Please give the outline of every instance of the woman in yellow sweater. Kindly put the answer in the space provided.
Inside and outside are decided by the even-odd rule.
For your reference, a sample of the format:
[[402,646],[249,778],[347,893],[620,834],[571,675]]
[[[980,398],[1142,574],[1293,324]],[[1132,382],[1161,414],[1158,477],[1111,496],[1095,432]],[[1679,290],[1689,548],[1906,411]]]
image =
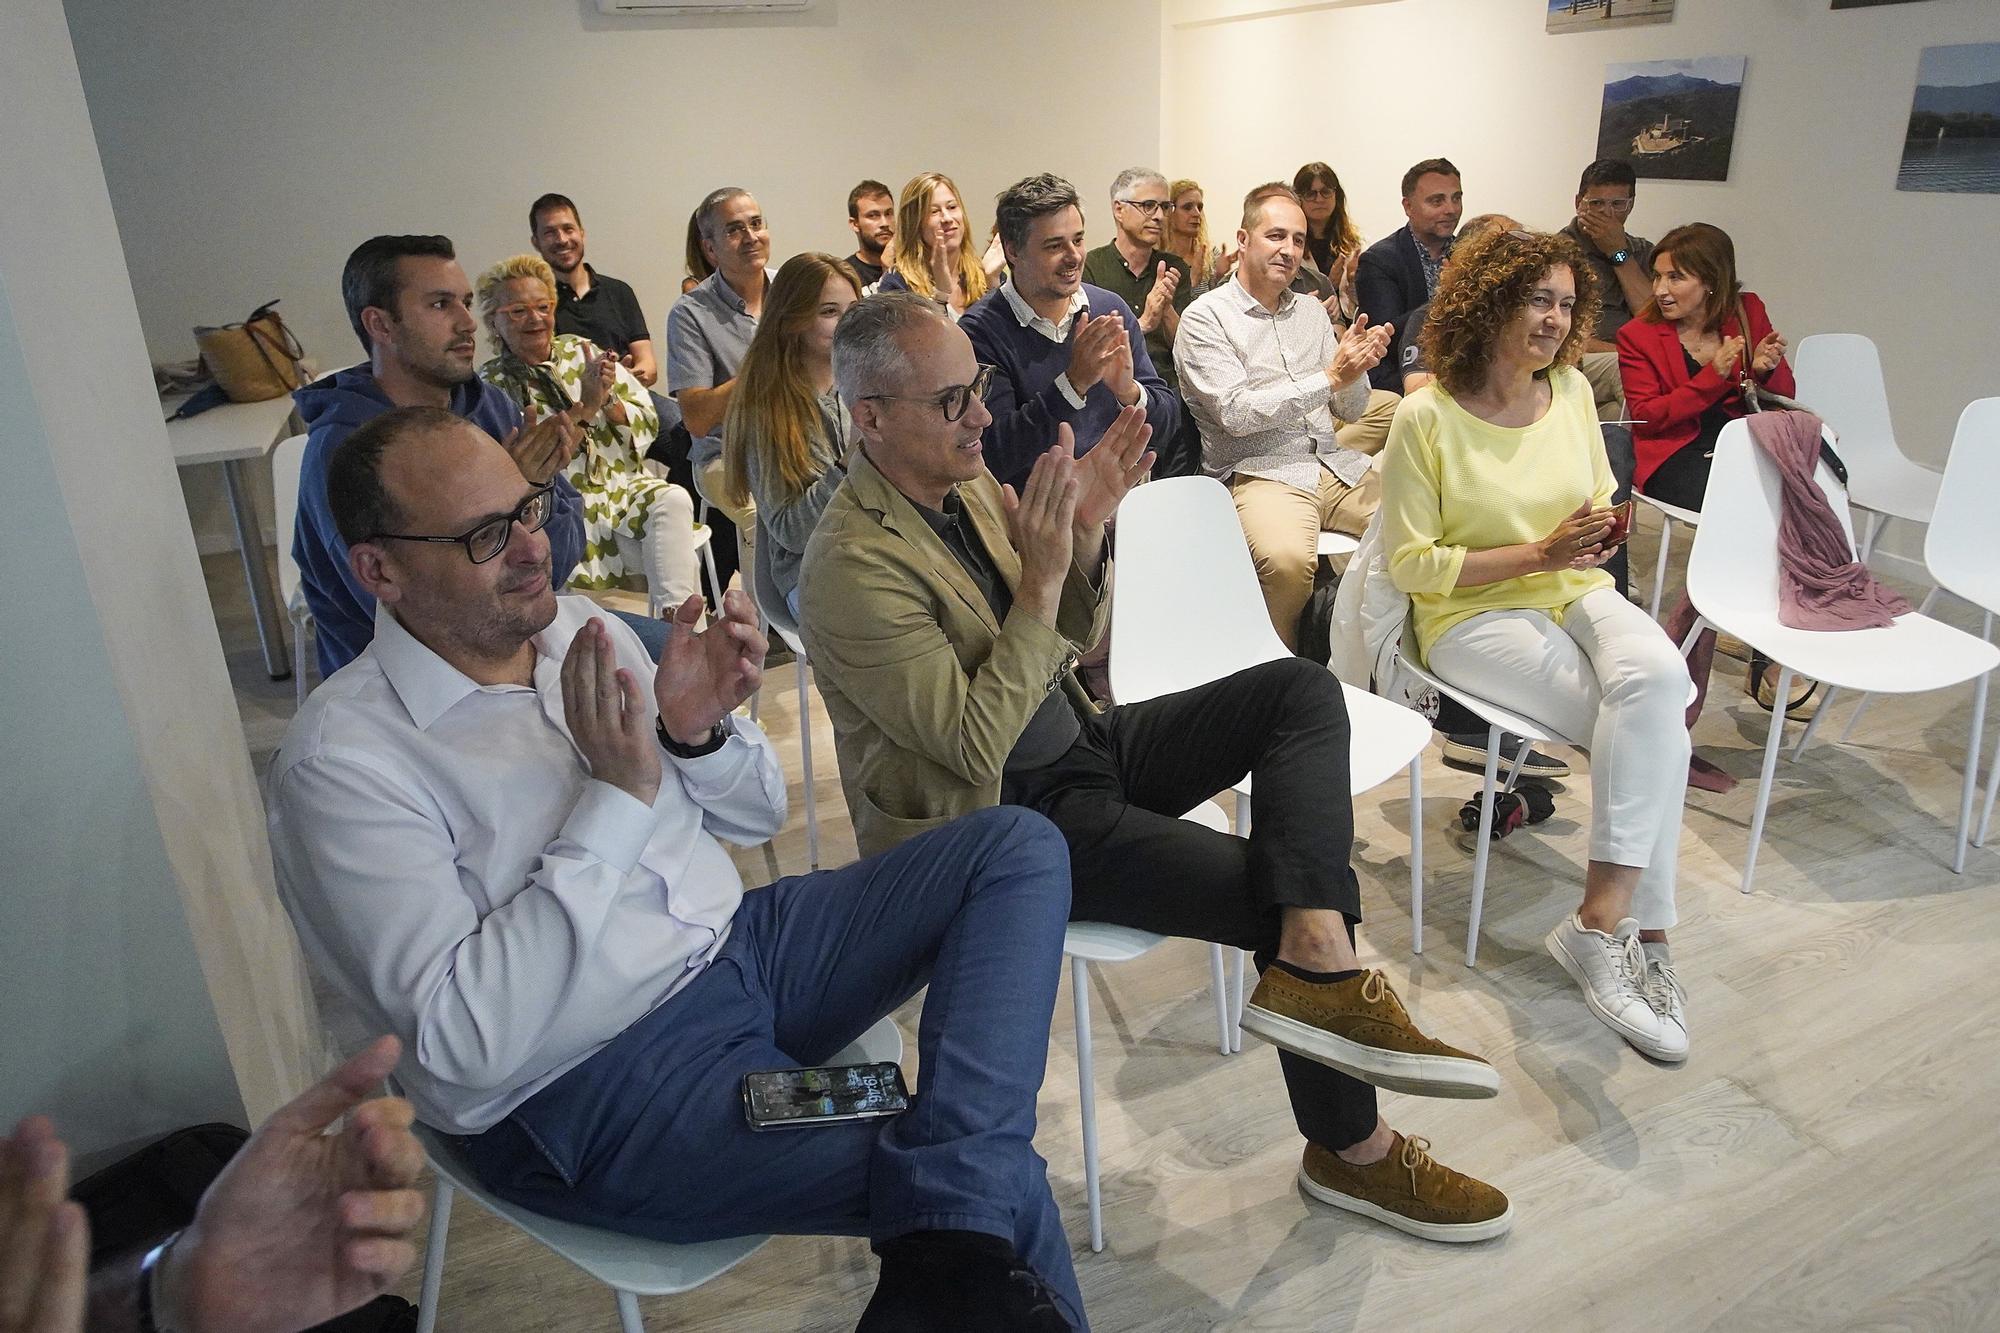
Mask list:
[[1594,824],[1582,905],[1547,936],[1548,949],[1578,983],[1592,1012],[1641,1051],[1663,1060],[1684,1060],[1689,1048],[1683,996],[1667,950],[1689,746],[1683,715],[1690,678],[1675,646],[1652,619],[1621,596],[1601,566],[1622,539],[1609,504],[1614,489],[1589,384],[1574,366],[1599,308],[1595,278],[1573,242],[1561,236],[1508,230],[1462,246],[1448,264],[1420,338],[1435,380],[1405,399],[1390,432],[1383,473],[1383,543],[1390,577],[1410,598],[1418,652],[1439,678],[1554,727],[1590,751]]

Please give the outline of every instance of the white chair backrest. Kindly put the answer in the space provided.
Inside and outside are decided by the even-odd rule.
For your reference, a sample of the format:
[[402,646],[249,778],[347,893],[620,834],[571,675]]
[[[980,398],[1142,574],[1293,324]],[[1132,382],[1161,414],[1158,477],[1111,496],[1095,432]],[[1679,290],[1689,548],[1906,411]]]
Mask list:
[[782,593],[777,589],[770,563],[770,539],[764,525],[759,520],[755,532],[752,586],[755,602],[766,620],[789,635],[798,636],[799,628]]
[[1901,454],[1896,443],[1884,377],[1876,347],[1870,339],[1860,334],[1811,334],[1800,342],[1792,358],[1799,402],[1831,426],[1837,438],[1836,449],[1849,470],[1851,485],[1865,496],[1885,462],[1893,463]]
[[1990,611],[2000,612],[2000,547],[1996,547],[1991,527],[1995,496],[2000,496],[2000,396],[1973,401],[1962,411],[1944,471],[1944,478],[1925,544],[1925,561],[1934,579],[1944,588]]
[[1273,628],[1233,502],[1226,487],[1207,476],[1154,480],[1132,490],[1118,510],[1109,674],[1113,697],[1122,703],[1136,702],[1204,684],[1256,664],[1291,656]]
[[271,455],[277,558],[277,575],[281,599],[289,605],[300,585],[300,574],[292,554],[293,538],[303,457],[308,435],[301,434],[285,439],[276,445]]
[[[1712,619],[1732,609],[1755,614],[1772,614],[1778,605],[1779,565],[1777,546],[1781,509],[1781,489],[1777,468],[1751,437],[1747,418],[1726,424],[1718,438],[1701,517],[1687,569],[1687,589],[1698,610]],[[1845,490],[1822,459],[1816,466],[1816,476],[1853,549],[1853,527]]]

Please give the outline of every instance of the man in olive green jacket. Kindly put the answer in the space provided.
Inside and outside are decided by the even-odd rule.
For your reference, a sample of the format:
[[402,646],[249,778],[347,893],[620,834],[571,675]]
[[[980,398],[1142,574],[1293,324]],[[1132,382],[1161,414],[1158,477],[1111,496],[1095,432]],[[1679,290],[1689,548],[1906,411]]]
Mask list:
[[[1423,1141],[1399,1136],[1378,1114],[1374,1084],[1426,1096],[1491,1097],[1499,1084],[1490,1064],[1418,1032],[1381,972],[1362,969],[1353,948],[1360,890],[1353,872],[1345,701],[1331,674],[1296,657],[1264,664],[1176,694],[1096,712],[1072,677],[1077,652],[1101,635],[1107,603],[1106,522],[1152,462],[1143,410],[1128,407],[1081,459],[1065,425],[1019,491],[998,485],[982,464],[985,379],[968,339],[924,300],[902,293],[865,299],[843,315],[834,337],[834,374],[860,437],[846,477],[809,542],[801,567],[801,624],[835,733],[843,784],[863,853],[882,851],[956,816],[1004,802],[1038,811],[1062,832],[1072,860],[1072,916],[1255,949],[1263,974],[1241,1024],[1277,1047],[1296,1121],[1307,1142],[1302,1182],[1312,1196],[1428,1239],[1470,1242],[1504,1233],[1513,1217],[1503,1193],[1430,1159]],[[1177,817],[1255,770],[1258,818],[1249,838],[1235,838]]]

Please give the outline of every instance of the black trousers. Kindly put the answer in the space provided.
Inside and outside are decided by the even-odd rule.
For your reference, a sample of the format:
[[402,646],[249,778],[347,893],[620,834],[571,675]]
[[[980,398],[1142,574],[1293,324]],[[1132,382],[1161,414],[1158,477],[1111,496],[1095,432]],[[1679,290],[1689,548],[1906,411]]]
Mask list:
[[[1339,685],[1326,669],[1295,658],[1259,665],[1201,687],[1085,718],[1080,740],[1056,763],[1005,779],[1002,800],[1047,816],[1065,836],[1072,860],[1072,919],[1101,921],[1252,950],[1261,971],[1275,955],[1286,905],[1342,912],[1351,935],[1360,918],[1359,885],[1350,863],[1353,827],[1349,785],[1349,726]],[[1304,1137],[1332,1149],[1346,1148],[1371,1134],[1378,1122],[1374,1087],[1323,1065],[1281,1050],[1279,1055],[1297,1125]],[[1248,774],[1255,773],[1253,829],[1247,840],[1184,821],[1179,816]]]

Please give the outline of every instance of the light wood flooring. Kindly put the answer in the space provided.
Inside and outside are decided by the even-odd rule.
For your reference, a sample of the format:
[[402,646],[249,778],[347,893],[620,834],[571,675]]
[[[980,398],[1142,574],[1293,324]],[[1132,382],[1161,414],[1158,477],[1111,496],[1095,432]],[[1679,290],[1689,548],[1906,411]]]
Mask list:
[[[1056,1003],[1038,1140],[1071,1236],[1088,1309],[1097,1330],[2000,1329],[2000,895],[2000,842],[1948,870],[1972,690],[1874,702],[1849,746],[1830,744],[1852,703],[1843,700],[1805,761],[1781,766],[1752,896],[1736,890],[1766,716],[1743,696],[1740,665],[1722,660],[1696,745],[1746,783],[1731,795],[1689,794],[1682,847],[1676,961],[1688,987],[1693,1057],[1680,1069],[1650,1064],[1591,1017],[1540,939],[1576,898],[1587,848],[1588,778],[1570,779],[1552,821],[1500,843],[1492,862],[1479,967],[1463,965],[1470,857],[1448,828],[1479,779],[1427,759],[1422,820],[1428,876],[1425,954],[1410,953],[1407,785],[1395,782],[1356,800],[1356,862],[1368,911],[1363,956],[1386,970],[1424,1027],[1495,1061],[1503,1093],[1484,1103],[1382,1097],[1391,1124],[1430,1139],[1440,1160],[1486,1177],[1512,1195],[1519,1221],[1508,1238],[1470,1247],[1429,1245],[1308,1201],[1293,1184],[1300,1151],[1273,1053],[1251,1038],[1237,1056],[1217,1054],[1204,946],[1176,940],[1137,962],[1097,970],[1093,983],[1107,1250],[1088,1252],[1069,985]],[[781,1237],[705,1289],[643,1304],[653,1329],[849,1330],[873,1286],[874,1262],[861,1241]],[[440,1330],[615,1329],[610,1293],[464,1201],[453,1218]],[[251,750],[261,767],[290,716],[292,685],[263,679],[237,564],[215,557],[207,567]],[[792,775],[793,819],[773,845],[740,858],[749,883],[805,868],[796,696],[788,667],[767,686],[762,716]],[[852,857],[853,838],[833,774],[831,730],[815,696],[812,708],[825,859]],[[1653,530],[1646,530],[1632,563],[1650,572]],[[915,1004],[899,1015],[914,1058]]]

